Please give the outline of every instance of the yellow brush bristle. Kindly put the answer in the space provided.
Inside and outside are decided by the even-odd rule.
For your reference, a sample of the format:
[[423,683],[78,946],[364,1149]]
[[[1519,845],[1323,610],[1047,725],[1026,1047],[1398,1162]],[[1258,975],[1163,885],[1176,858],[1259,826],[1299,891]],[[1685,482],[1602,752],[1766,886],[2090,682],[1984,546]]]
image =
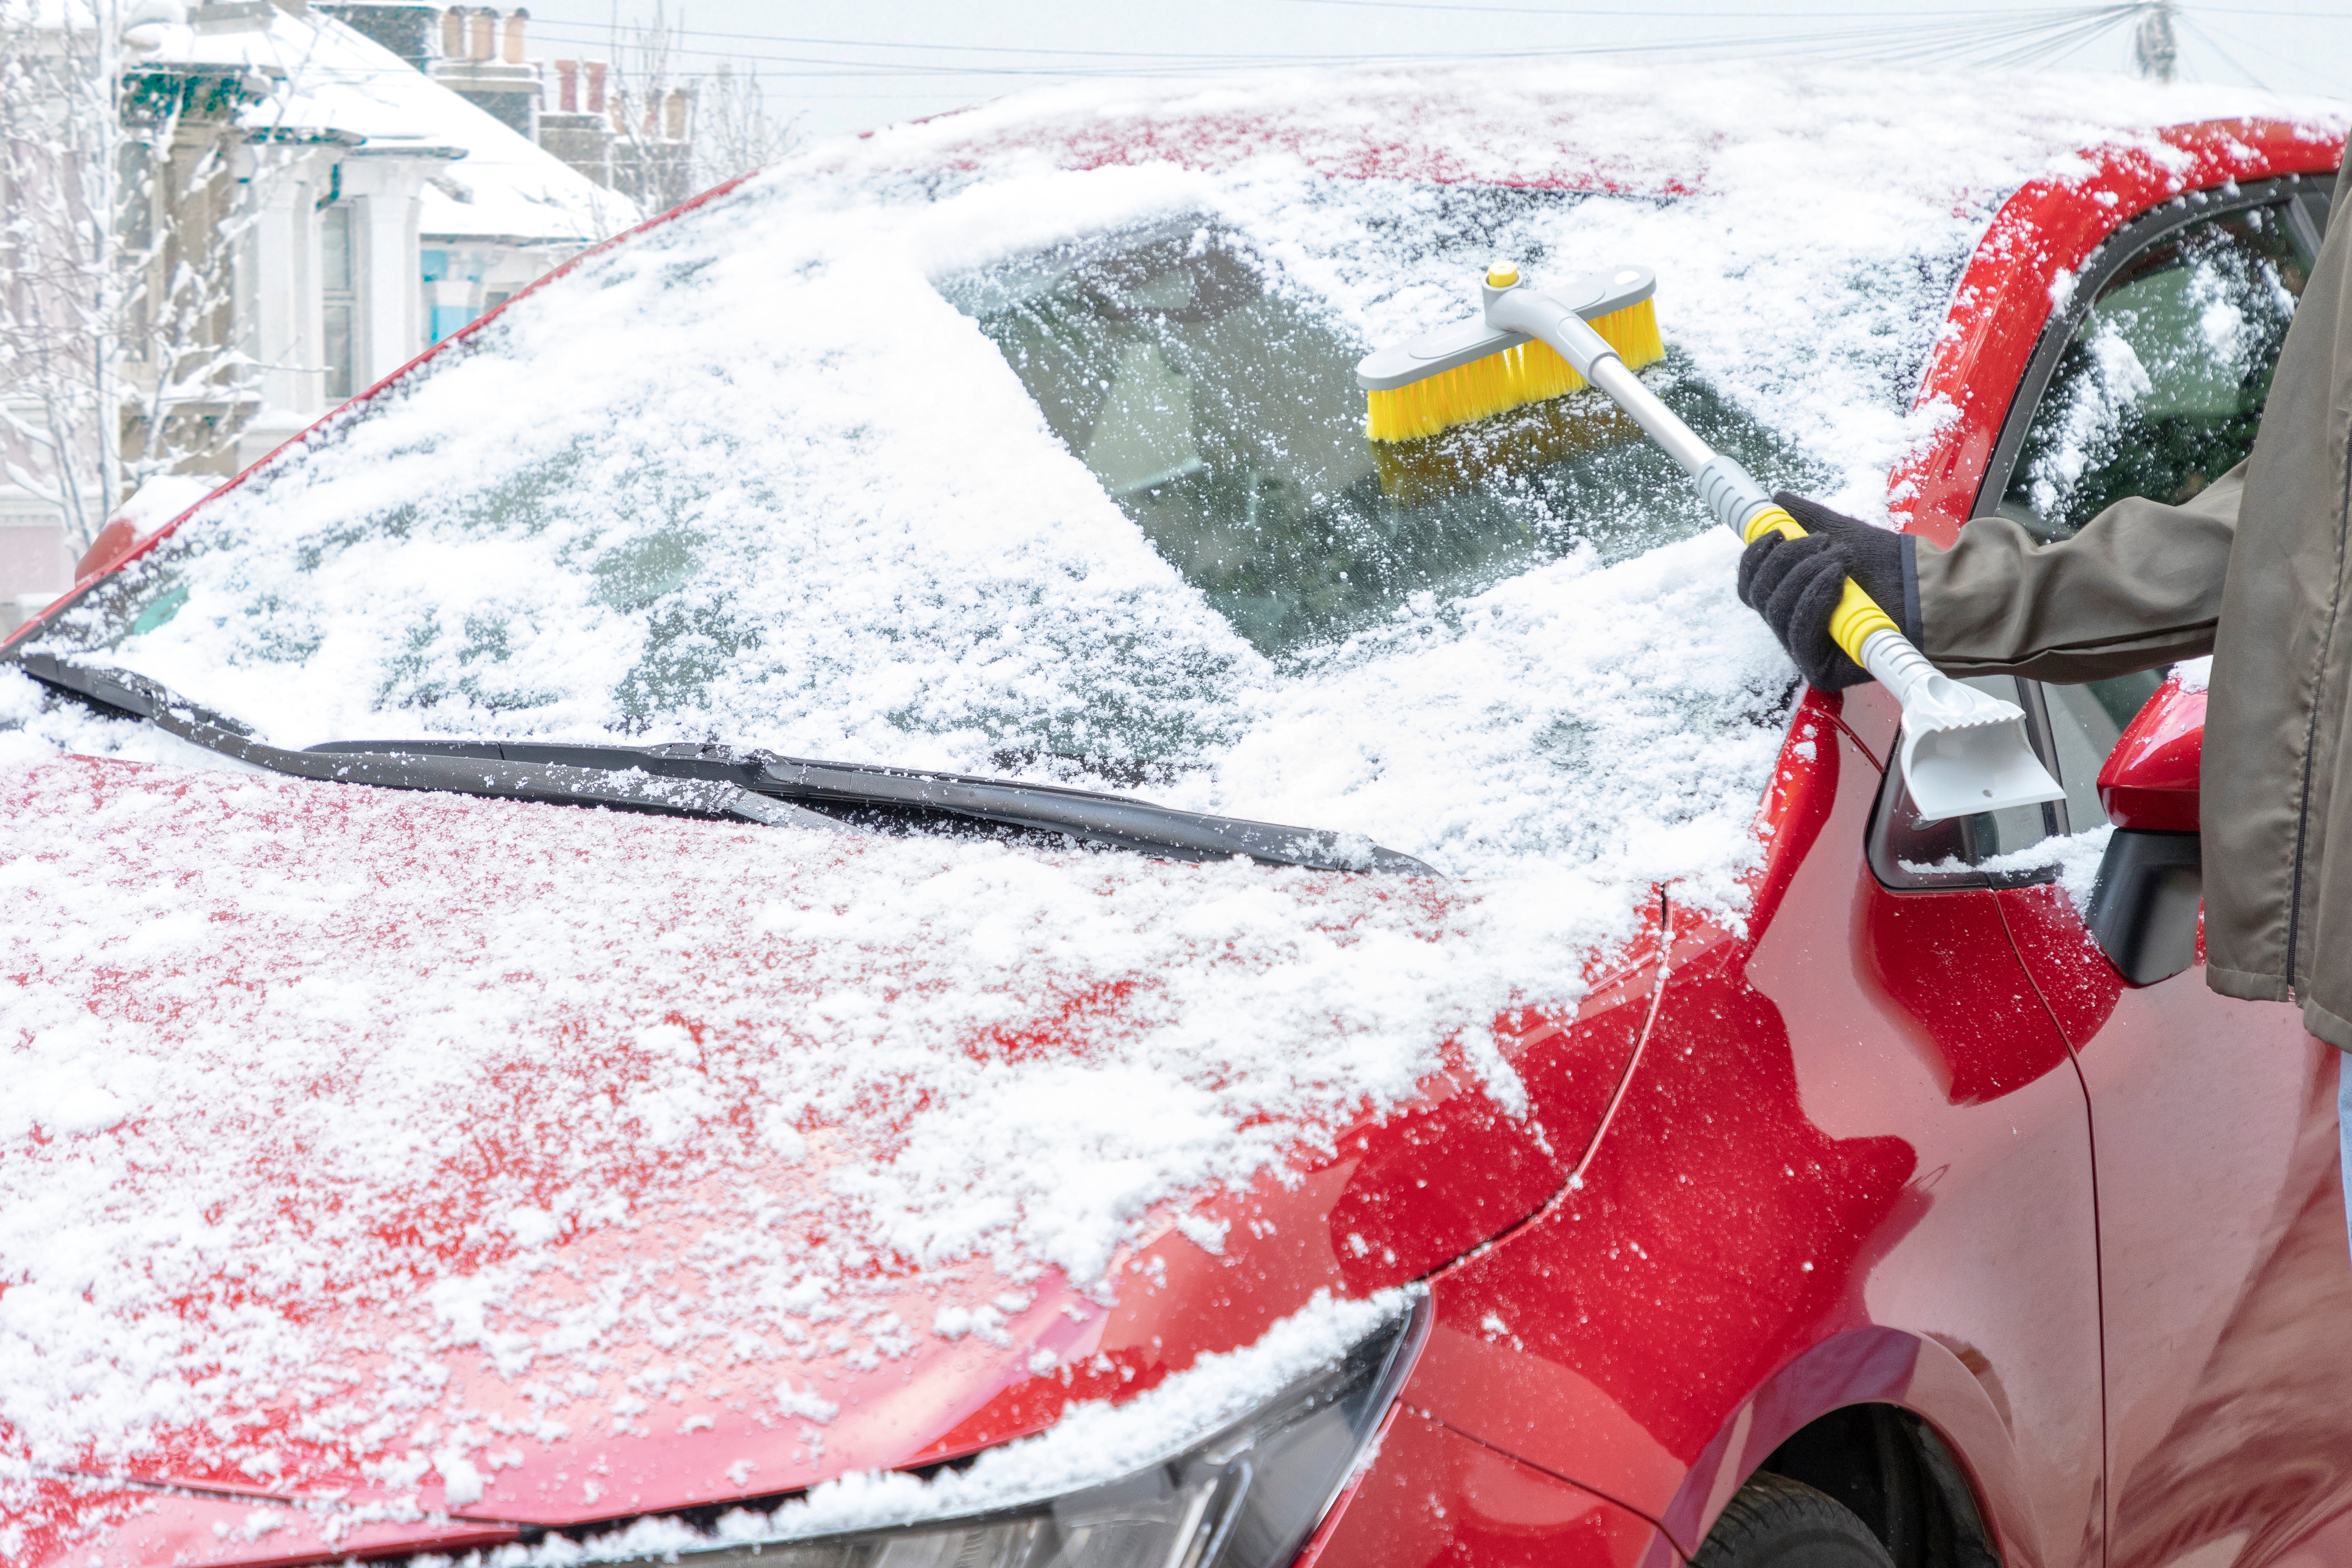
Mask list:
[[[1555,351],[1540,342],[1531,342],[1394,389],[1368,391],[1367,437],[1376,441],[1406,441],[1432,437],[1454,426],[1579,390],[1587,384]],[[1590,322],[1630,368],[1638,369],[1661,358],[1664,351],[1653,300],[1645,300]]]
[[1372,450],[1384,497],[1400,504],[1417,506],[1475,489],[1499,473],[1528,474],[1584,453],[1641,440],[1642,428],[1612,403],[1604,399],[1555,399],[1428,439],[1374,443]]

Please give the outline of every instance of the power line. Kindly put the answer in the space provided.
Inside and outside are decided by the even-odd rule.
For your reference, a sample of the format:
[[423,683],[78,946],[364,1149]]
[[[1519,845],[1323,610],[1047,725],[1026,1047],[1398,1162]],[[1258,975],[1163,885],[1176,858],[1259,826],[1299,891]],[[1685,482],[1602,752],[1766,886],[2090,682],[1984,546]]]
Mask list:
[[[733,32],[673,27],[664,30],[671,37],[709,37],[732,40],[823,47],[878,47],[971,54],[1013,54],[1062,56],[1076,58],[1162,59],[1172,58],[1233,58],[1265,59],[1283,57],[1189,54],[1181,51],[1066,49],[1046,47],[968,45]],[[586,25],[542,21],[533,26],[537,34]]]
[[[1130,78],[1172,79],[1274,69],[1480,64],[1495,61],[1675,54],[1685,58],[1802,56],[1828,60],[2000,68],[2055,65],[2145,13],[2138,0],[2087,5],[1973,9],[1944,12],[1925,20],[1885,20],[1883,13],[1806,9],[1738,13],[1605,9],[1574,10],[1462,0],[1288,0],[1292,3],[1383,9],[1545,16],[1560,20],[1710,17],[1747,24],[1763,21],[1848,21],[1864,26],[1536,47],[1454,50],[1268,53],[1063,48],[670,28],[664,37],[787,46],[791,52],[680,46],[680,53],[768,68],[759,74],[789,81],[917,79],[940,82],[942,93],[831,94],[792,89],[775,98],[885,97],[917,102],[954,92],[950,83]],[[621,34],[549,21],[537,30],[561,43],[626,45]],[[2352,12],[2284,11],[2266,6],[2200,5],[2195,9],[2217,16],[2289,16],[2315,19],[2352,16]],[[2202,26],[2195,36],[2231,68],[2269,90]],[[903,57],[908,55],[1003,58],[969,63]],[[705,79],[710,71],[677,73]]]
[[2184,28],[2190,32],[2233,69],[2245,76],[2250,82],[2261,90],[2271,90],[2263,81],[2230,54],[2212,35],[2190,17],[2176,8],[2175,15]]
[[[1459,0],[1284,0],[1286,4],[1451,13],[1496,14],[1547,17],[1568,22],[1597,18],[1628,18],[1724,19],[1727,15],[1753,20],[1820,19],[1865,20],[1879,13],[1856,9],[1791,11],[1741,10],[1670,11],[1649,9],[1596,9],[1463,3]],[[1937,14],[1943,18],[2010,17],[2036,14],[2011,7],[1962,12],[1944,11]]]
[[[1734,14],[1723,10],[1705,11],[1618,10],[1466,3],[1462,0],[1283,0],[1287,4],[1425,12],[1512,15],[1574,21],[1593,18],[1719,18]],[[2275,16],[2315,20],[2352,19],[2352,10],[2326,11],[2200,5],[2194,9],[2220,16]],[[1876,14],[1869,10],[1785,11],[1744,10],[1736,14],[1746,19],[1865,19]],[[2016,16],[2032,14],[2013,7],[1968,12],[1940,12],[1945,18]]]
[[[790,77],[1047,78],[1066,79],[1109,76],[1164,78],[1272,68],[1461,63],[1659,53],[1812,53],[1849,58],[1961,58],[2008,45],[1992,58],[2005,64],[2032,55],[2037,47],[2063,44],[2069,49],[2137,14],[2136,3],[2050,11],[1960,14],[1926,22],[1799,33],[1741,34],[1660,41],[1457,51],[1334,52],[1292,55],[1158,55],[1146,66],[952,65],[818,55],[726,51],[722,58],[815,68],[772,73]],[[838,40],[837,47],[898,47],[884,41]],[[1987,26],[1971,17],[1996,15],[2003,19]]]

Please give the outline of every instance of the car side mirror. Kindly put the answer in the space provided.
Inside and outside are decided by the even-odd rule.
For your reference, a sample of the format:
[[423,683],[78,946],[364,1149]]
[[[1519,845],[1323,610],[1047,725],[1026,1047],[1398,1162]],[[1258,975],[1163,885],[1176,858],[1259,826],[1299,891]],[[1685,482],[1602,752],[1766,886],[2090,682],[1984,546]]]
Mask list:
[[2199,773],[2207,699],[2204,689],[2188,689],[2176,676],[2166,679],[2122,734],[2097,777],[2098,795],[2115,828],[2097,875],[2086,920],[2090,932],[2124,978],[2136,986],[2153,984],[2186,970],[2194,963],[2197,924],[2201,904],[2201,854],[2199,835]]
[[2185,689],[2177,679],[2168,679],[2146,703],[2118,740],[2097,777],[2097,793],[2111,822],[2124,831],[2199,832],[2199,773],[2208,693]]

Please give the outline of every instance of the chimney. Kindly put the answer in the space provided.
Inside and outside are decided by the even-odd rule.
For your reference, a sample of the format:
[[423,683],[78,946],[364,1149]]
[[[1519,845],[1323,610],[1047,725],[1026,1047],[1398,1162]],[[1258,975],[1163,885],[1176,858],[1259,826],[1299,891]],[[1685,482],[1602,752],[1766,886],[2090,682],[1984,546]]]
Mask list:
[[599,114],[606,112],[605,84],[607,66],[604,61],[587,62],[586,68],[588,79],[586,112]]
[[509,65],[524,64],[525,26],[530,16],[527,8],[518,6],[506,19],[503,40],[504,62]]
[[688,100],[687,92],[682,89],[672,89],[667,96],[665,110],[663,134],[668,141],[680,142],[686,140],[688,132]]
[[494,42],[498,14],[494,7],[481,6],[474,9],[471,16],[471,47],[468,58],[487,62],[494,58]]
[[579,61],[571,59],[558,59],[554,64],[558,80],[558,100],[560,112],[568,114],[579,112]]
[[444,58],[452,59],[462,58],[466,55],[465,39],[466,8],[461,5],[451,5],[442,13],[441,53]]

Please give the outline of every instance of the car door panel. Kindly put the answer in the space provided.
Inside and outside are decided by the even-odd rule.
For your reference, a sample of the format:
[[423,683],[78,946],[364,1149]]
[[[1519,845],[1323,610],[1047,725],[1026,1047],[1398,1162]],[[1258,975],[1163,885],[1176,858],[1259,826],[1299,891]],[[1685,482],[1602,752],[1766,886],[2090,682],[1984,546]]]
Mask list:
[[2031,968],[2052,995],[2109,999],[2105,1006],[2065,1007],[2093,1105],[2104,1289],[2113,1550],[2116,1568],[2156,1568],[2189,1561],[2211,1568],[2238,1562],[2258,1537],[2273,1549],[2352,1504],[2352,1258],[2347,1260],[2336,1147],[2336,1052],[2307,1036],[2293,1006],[2224,999],[2206,986],[2202,964],[2144,989],[2122,985],[2062,891],[2047,886],[1997,893]]

